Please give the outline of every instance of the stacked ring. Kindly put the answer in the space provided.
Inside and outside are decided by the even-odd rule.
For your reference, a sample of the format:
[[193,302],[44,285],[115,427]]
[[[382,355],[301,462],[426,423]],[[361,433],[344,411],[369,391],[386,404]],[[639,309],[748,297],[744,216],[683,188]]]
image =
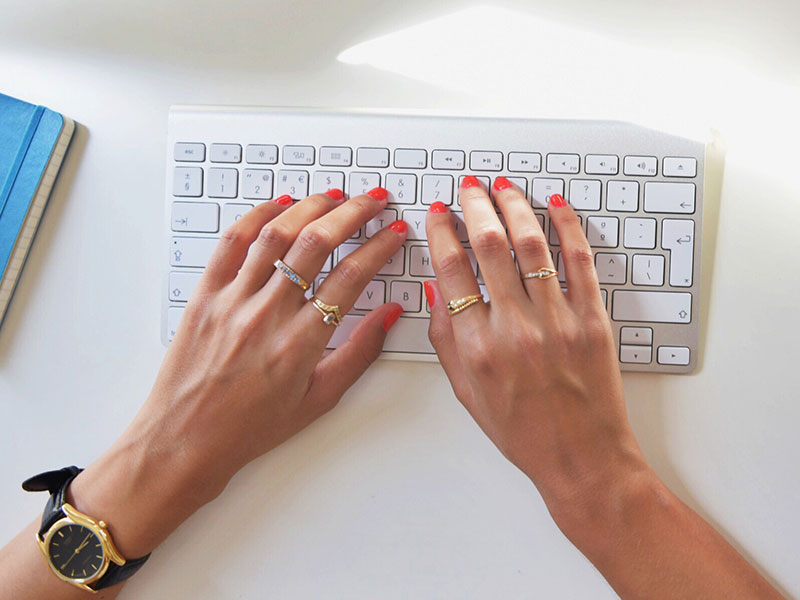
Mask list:
[[333,325],[337,328],[341,323],[343,318],[338,305],[330,305],[325,303],[316,297],[312,297],[311,301],[313,305],[323,316],[323,322],[328,325]]
[[447,307],[450,315],[452,316],[461,312],[473,305],[479,302],[483,302],[483,296],[480,294],[466,296],[455,300],[448,301]]
[[292,269],[281,260],[277,259],[273,264],[280,272],[292,282],[298,286],[304,291],[306,291],[310,288],[310,284],[301,277]]

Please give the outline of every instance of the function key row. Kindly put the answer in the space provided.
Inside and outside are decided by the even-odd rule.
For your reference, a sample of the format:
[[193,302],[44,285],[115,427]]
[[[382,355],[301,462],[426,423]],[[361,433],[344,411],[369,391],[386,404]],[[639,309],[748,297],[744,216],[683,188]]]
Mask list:
[[[473,171],[500,172],[506,163],[508,172],[537,173],[542,171],[542,154],[534,152],[510,152],[505,155],[500,151],[471,151],[467,162],[467,154],[461,150],[439,149],[431,151],[431,168],[438,170],[462,171],[468,167]],[[315,147],[306,145],[286,145],[282,151],[284,165],[312,166],[318,161],[320,166],[349,167],[353,165],[353,149],[345,146],[322,146],[317,157]],[[561,174],[577,174],[581,172],[581,155],[573,153],[548,153],[544,165],[548,173]],[[359,147],[355,153],[355,166],[363,168],[390,168],[390,149],[382,147]],[[619,175],[619,157],[615,155],[587,154],[583,159],[585,173],[595,175]],[[632,176],[652,177],[658,174],[658,158],[654,156],[632,156],[623,157],[623,175]],[[690,157],[665,157],[662,161],[662,174],[666,177],[695,177],[697,173],[697,159]],[[428,151],[424,149],[399,148],[394,150],[394,167],[401,169],[425,169],[428,165]],[[278,145],[251,144],[246,146],[244,157],[248,164],[277,164],[279,157]],[[242,159],[242,145],[215,143],[210,145],[210,163],[240,163]],[[174,149],[174,160],[178,162],[204,162],[206,157],[205,143],[177,142]]]

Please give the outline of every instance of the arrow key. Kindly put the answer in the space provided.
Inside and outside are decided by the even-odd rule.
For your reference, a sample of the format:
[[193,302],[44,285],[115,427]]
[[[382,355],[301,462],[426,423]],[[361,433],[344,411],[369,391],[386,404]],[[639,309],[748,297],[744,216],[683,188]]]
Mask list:
[[658,346],[657,361],[659,364],[672,365],[680,365],[684,366],[689,364],[690,360],[690,350],[688,347],[678,346]]
[[620,345],[620,362],[625,363],[649,364],[652,360],[652,346]]
[[652,328],[646,327],[622,327],[620,331],[620,343],[624,345],[637,345],[652,346],[653,332]]

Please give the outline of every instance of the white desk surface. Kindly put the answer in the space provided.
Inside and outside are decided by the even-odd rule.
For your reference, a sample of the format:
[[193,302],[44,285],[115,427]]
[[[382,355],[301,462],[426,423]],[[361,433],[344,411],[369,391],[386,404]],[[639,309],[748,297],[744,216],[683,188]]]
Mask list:
[[[232,0],[224,3],[106,2],[0,2],[0,90],[57,109],[81,123],[0,336],[0,454],[2,458],[0,544],[40,513],[45,498],[23,493],[18,483],[35,472],[68,464],[87,465],[120,433],[146,396],[164,352],[159,339],[166,118],[171,103],[395,107],[553,117],[614,117],[676,129],[696,123],[717,128],[727,145],[718,212],[705,236],[703,365],[694,376],[624,375],[630,417],[640,443],[659,475],[789,595],[800,596],[800,406],[797,381],[800,289],[796,254],[800,222],[798,159],[800,84],[797,3],[773,1],[725,3],[691,0],[649,4],[625,1],[548,3],[513,1],[453,17],[464,5],[451,1],[406,0],[401,3]],[[611,588],[554,527],[534,487],[498,454],[457,403],[438,364],[383,362],[375,366],[334,412],[236,476],[222,496],[179,528],[124,591],[121,598],[426,598],[614,598]],[[337,61],[340,51],[394,32],[395,36],[352,49]]]

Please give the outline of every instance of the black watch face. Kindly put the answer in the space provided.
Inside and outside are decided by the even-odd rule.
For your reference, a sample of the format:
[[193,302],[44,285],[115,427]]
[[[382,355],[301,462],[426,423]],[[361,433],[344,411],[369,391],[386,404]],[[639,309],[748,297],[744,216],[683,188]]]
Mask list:
[[92,576],[99,571],[103,563],[103,548],[99,539],[93,531],[83,525],[67,524],[57,529],[52,537],[49,546],[49,554],[51,562],[61,574],[70,579],[84,579]]

